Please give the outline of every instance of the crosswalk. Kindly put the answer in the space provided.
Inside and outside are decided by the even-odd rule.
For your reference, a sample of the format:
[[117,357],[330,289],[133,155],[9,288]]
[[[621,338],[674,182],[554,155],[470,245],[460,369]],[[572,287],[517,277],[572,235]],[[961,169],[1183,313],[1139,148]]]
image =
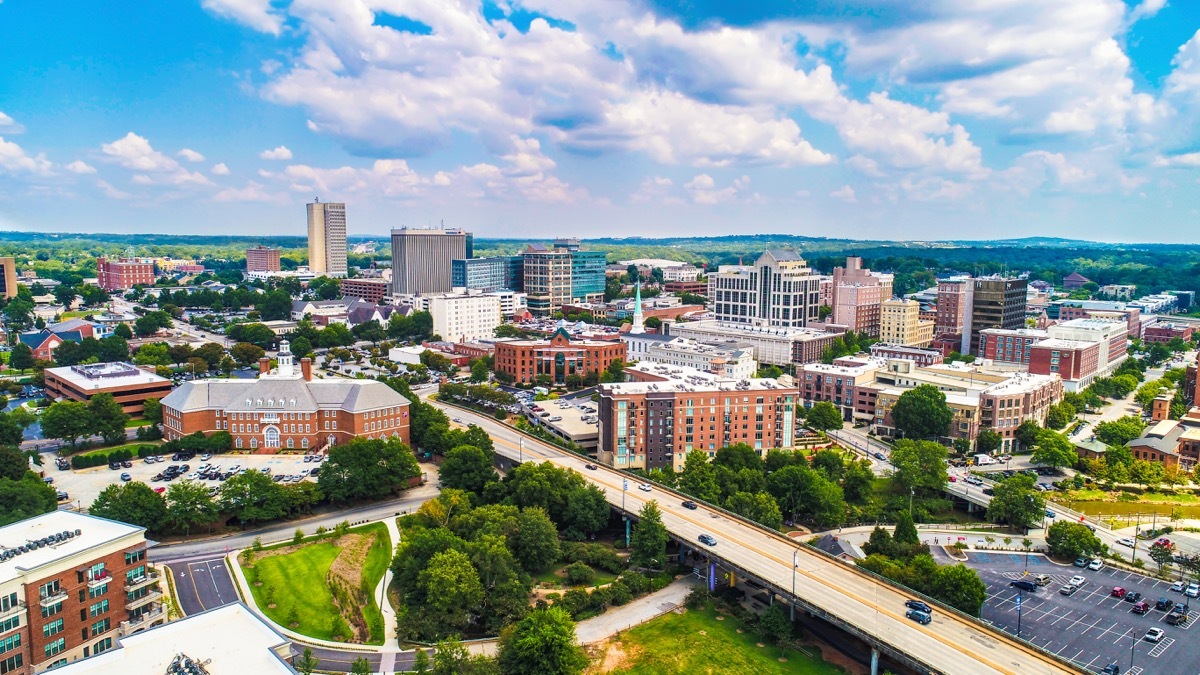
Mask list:
[[1166,637],[1161,640],[1149,651],[1148,655],[1151,657],[1158,657],[1168,649],[1175,641],[1173,638]]

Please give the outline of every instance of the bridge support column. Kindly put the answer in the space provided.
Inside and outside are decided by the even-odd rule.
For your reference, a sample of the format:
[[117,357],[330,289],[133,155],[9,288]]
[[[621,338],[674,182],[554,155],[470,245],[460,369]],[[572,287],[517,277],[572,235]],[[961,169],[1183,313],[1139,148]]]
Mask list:
[[878,675],[879,661],[879,653],[878,649],[873,647],[871,655],[871,675]]

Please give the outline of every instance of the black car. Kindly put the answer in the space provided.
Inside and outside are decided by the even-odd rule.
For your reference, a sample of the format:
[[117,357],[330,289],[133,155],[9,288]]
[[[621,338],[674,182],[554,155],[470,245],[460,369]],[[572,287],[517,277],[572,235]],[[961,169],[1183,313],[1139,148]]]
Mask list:
[[693,510],[698,509],[698,505],[694,501],[688,500],[682,502],[682,507]]
[[57,491],[57,501],[65,501],[69,499],[69,494],[64,491]]
[[1024,591],[1033,593],[1037,591],[1038,587],[1034,582],[1022,579],[1010,582],[1009,586]]
[[586,465],[585,463],[585,468],[589,470],[597,470],[598,467],[594,464],[588,463]]
[[110,470],[119,470],[122,468],[120,462],[110,462],[109,465]]
[[1165,598],[1161,598],[1157,600],[1155,607],[1158,610],[1168,612],[1172,611],[1175,607],[1176,603],[1171,599]]
[[1136,603],[1142,599],[1142,594],[1139,592],[1130,592],[1123,597],[1126,602]]
[[128,460],[124,460],[120,462],[120,463],[123,468],[132,468],[132,462]]
[[932,614],[932,608],[927,604],[918,600],[908,600],[905,604],[906,608],[917,610],[928,614]]
[[875,452],[874,455],[875,458],[882,461],[886,461],[887,457],[880,452]]

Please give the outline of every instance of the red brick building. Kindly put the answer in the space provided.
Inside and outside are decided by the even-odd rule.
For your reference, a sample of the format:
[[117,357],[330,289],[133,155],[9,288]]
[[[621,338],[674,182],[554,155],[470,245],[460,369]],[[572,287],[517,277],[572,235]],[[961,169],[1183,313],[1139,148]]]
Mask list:
[[980,332],[981,344],[978,356],[998,363],[1028,365],[1030,361],[1032,344],[1048,338],[1048,331],[1033,329],[1020,329],[1010,330],[998,329],[985,329]]
[[390,295],[390,283],[382,279],[351,279],[347,278],[339,281],[341,293],[345,297],[356,297],[371,303],[377,304],[381,302],[384,297]]
[[280,250],[263,246],[262,245],[246,250],[246,272],[275,272],[280,271]]
[[0,528],[0,671],[20,675],[39,672],[113,649],[116,639],[165,621],[159,577],[146,563],[147,542],[142,528],[61,509]]
[[123,258],[116,260],[108,260],[101,256],[97,261],[98,284],[103,289],[109,291],[129,290],[136,285],[152,285],[156,282],[154,261],[150,259],[134,258]]
[[1198,353],[1197,362],[1187,366],[1185,375],[1184,388],[1185,395],[1190,405],[1200,405],[1200,355]]
[[664,283],[663,288],[664,292],[671,293],[691,293],[696,295],[705,296],[707,295],[708,286],[707,282],[697,281],[672,281]]
[[173,391],[172,380],[156,375],[152,370],[146,370],[124,362],[103,363],[44,369],[45,389],[49,397],[82,402],[86,402],[98,394],[109,392],[130,416],[142,416],[146,399],[152,398],[161,400]]
[[236,379],[199,380],[186,382],[162,400],[164,439],[171,440],[199,432],[209,435],[218,431],[228,431],[233,438],[233,449],[263,454],[319,451],[357,437],[410,440],[409,400],[381,382],[364,379],[337,378],[313,379],[310,359],[301,359],[299,372],[295,370],[287,341],[282,341],[278,358],[278,368],[271,372],[267,359],[260,360],[260,375],[256,380]]
[[518,383],[533,383],[538,375],[548,375],[554,384],[564,384],[567,376],[575,374],[584,377],[590,373],[601,374],[616,359],[624,360],[626,355],[626,344],[620,341],[572,340],[565,330],[560,329],[548,340],[497,340],[495,344],[495,371],[509,373]]
[[1064,389],[1070,392],[1082,391],[1093,382],[1099,371],[1101,343],[1059,339],[1047,339],[1035,343],[1030,350],[1030,358],[1028,364],[1030,373],[1044,375],[1057,374],[1062,378]]
[[1163,323],[1158,323],[1144,328],[1143,341],[1146,343],[1166,343],[1175,338],[1179,338],[1187,342],[1191,340],[1195,329],[1191,325],[1185,324]]

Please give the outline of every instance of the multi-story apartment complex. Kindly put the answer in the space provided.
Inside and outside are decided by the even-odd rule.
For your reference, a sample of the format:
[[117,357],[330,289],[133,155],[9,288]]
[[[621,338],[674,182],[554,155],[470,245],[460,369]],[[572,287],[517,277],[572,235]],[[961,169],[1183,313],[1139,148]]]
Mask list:
[[936,292],[936,306],[935,337],[962,335],[969,319],[973,298],[973,286],[969,277],[953,277],[938,281]]
[[1028,368],[1030,373],[1047,375],[1056,374],[1062,378],[1064,391],[1075,392],[1083,390],[1093,382],[1098,375],[1101,343],[1095,342],[1049,338],[1035,343],[1032,347]]
[[846,357],[835,360],[833,364],[813,363],[798,366],[796,377],[799,394],[806,407],[811,407],[813,403],[821,401],[832,403],[841,411],[844,420],[872,421],[875,415],[877,390],[874,386],[876,372],[886,367],[888,360],[876,357],[867,358]]
[[347,276],[347,225],[345,203],[339,203],[315,201],[306,205],[309,267],[314,274],[338,278]]
[[1167,343],[1174,339],[1178,338],[1186,342],[1191,341],[1194,331],[1194,327],[1188,324],[1178,323],[1168,323],[1160,322],[1145,328],[1143,334],[1143,341],[1147,343]]
[[993,328],[980,331],[980,343],[977,356],[993,361],[999,364],[1004,364],[1028,366],[1030,362],[1031,349],[1034,344],[1050,336],[1046,330],[1020,328],[1016,329],[1005,329]]
[[253,272],[277,272],[281,271],[280,256],[280,249],[263,246],[260,245],[246,250],[246,270],[248,273]]
[[627,345],[627,355],[633,360],[632,352],[644,342],[646,346],[636,358],[641,362],[662,364],[689,368],[722,376],[743,379],[754,377],[758,369],[757,363],[754,359],[752,349],[748,344],[742,347],[705,343],[685,338],[642,333],[622,335],[622,339]]
[[478,258],[456,259],[452,261],[451,274],[451,288],[464,288],[488,292],[504,290],[522,291],[524,287],[524,257],[520,255],[514,256],[498,256]]
[[570,303],[572,298],[572,256],[570,251],[565,248],[549,248],[539,244],[529,244],[523,252],[524,284],[529,311],[536,316],[547,316],[560,307]]
[[500,339],[495,342],[495,369],[497,373],[507,373],[518,383],[533,383],[541,376],[548,376],[553,384],[565,384],[567,376],[574,375],[585,377],[591,374],[598,375],[608,368],[613,361],[626,358],[626,348],[624,342],[616,341],[572,339],[565,331],[560,329],[549,340],[534,340]]
[[871,355],[878,358],[909,360],[914,362],[919,366],[926,366],[944,363],[944,356],[941,351],[934,349],[927,349],[897,345],[880,342],[872,345],[870,349]]
[[817,321],[820,304],[820,278],[795,251],[769,249],[752,265],[722,265],[717,272],[709,275],[709,294],[716,320],[724,323],[783,328],[806,327],[808,323]]
[[686,454],[694,450],[704,451],[711,457],[723,446],[744,443],[764,454],[771,448],[792,448],[795,431],[796,388],[783,386],[775,379],[735,379],[663,364],[641,364],[626,369],[630,382],[600,385],[598,459],[619,468],[664,469],[682,470]]
[[663,268],[663,278],[664,282],[696,282],[699,277],[703,274],[703,270],[690,264]]
[[391,230],[392,272],[392,290],[394,294],[419,294],[451,291],[452,285],[452,264],[454,260],[471,258],[473,251],[473,236],[461,229],[425,229],[401,228]]
[[881,342],[903,346],[926,347],[931,343],[934,337],[934,322],[920,319],[920,303],[910,299],[890,299],[882,302],[880,306],[880,323],[878,337]]
[[154,285],[156,279],[153,259],[130,257],[111,260],[100,256],[97,260],[97,269],[98,285],[106,291],[117,291],[128,290],[137,285]]
[[173,390],[172,380],[157,375],[152,370],[146,370],[125,362],[109,362],[65,367],[45,368],[44,377],[46,393],[50,398],[84,402],[101,393],[110,393],[126,413],[132,416],[142,416],[146,399],[152,398],[161,400]]
[[17,274],[14,257],[0,257],[0,296],[6,299],[10,299],[16,297],[18,288]]
[[[969,353],[976,354],[983,348],[982,331],[990,328],[1015,329],[1024,327],[1026,310],[1027,280],[997,276],[972,278],[972,302],[969,324],[970,340],[964,347],[969,347]],[[964,340],[968,331],[964,326]],[[968,353],[968,349],[964,349],[962,353]]]
[[[1098,319],[1076,319],[1050,326],[1047,330],[1049,338],[1098,343],[1097,372],[1096,377],[1104,377],[1109,375],[1128,357],[1127,348],[1129,335],[1126,322],[1120,320]],[[1032,367],[1030,372],[1039,372]]]
[[288,341],[280,342],[277,370],[271,371],[268,358],[260,359],[260,373],[257,379],[220,379],[187,381],[162,400],[164,438],[172,440],[198,432],[208,435],[218,431],[230,432],[235,449],[269,455],[286,450],[317,450],[358,437],[375,438],[397,438],[409,443],[409,401],[384,383],[372,380],[339,378],[313,379],[310,358],[301,359],[300,370],[295,369]]
[[382,302],[383,298],[390,295],[390,282],[381,278],[344,278],[339,280],[339,286],[343,297],[353,297],[377,304]]
[[865,333],[872,337],[878,337],[880,328],[881,303],[892,298],[892,276],[873,272],[862,267],[862,258],[850,255],[846,260],[846,267],[835,267],[833,271],[832,288],[832,310],[831,322],[845,327],[851,331]]
[[21,675],[41,672],[108,651],[120,637],[166,621],[159,575],[146,563],[147,541],[142,528],[62,509],[0,527],[0,671]]
[[495,330],[502,322],[501,298],[493,295],[478,293],[464,294],[441,294],[428,297],[428,310],[432,317],[434,334],[439,335],[445,340],[459,342],[470,342],[495,338]]
[[690,322],[663,323],[664,330],[668,335],[690,338],[701,342],[747,344],[752,345],[754,358],[760,363],[783,366],[793,364],[820,362],[826,351],[843,333],[804,328],[777,328],[759,327],[743,324],[732,324],[711,320]]

